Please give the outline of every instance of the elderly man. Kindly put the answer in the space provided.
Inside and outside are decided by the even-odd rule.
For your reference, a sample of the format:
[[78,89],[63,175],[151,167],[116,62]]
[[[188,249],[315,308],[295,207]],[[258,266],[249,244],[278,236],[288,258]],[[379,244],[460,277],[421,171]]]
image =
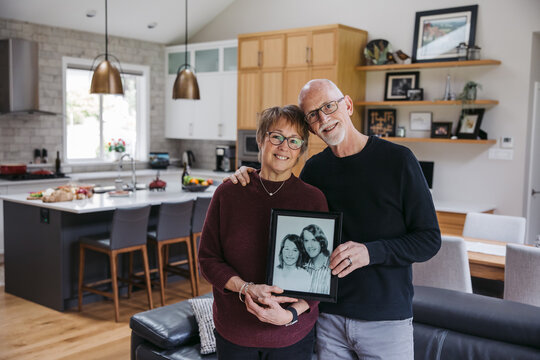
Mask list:
[[[343,212],[343,243],[335,249],[330,258],[331,273],[340,277],[337,303],[320,303],[320,315],[317,325],[317,346],[319,359],[413,359],[412,299],[413,295],[411,264],[428,260],[437,253],[441,242],[438,224],[431,196],[417,160],[409,149],[373,136],[369,137],[359,132],[354,126],[350,117],[353,113],[353,101],[329,80],[319,79],[308,82],[299,93],[299,104],[304,112],[311,131],[325,141],[327,148],[307,161],[300,176],[302,180],[319,188],[326,196],[330,210]],[[240,168],[230,180],[245,185],[247,168]]]

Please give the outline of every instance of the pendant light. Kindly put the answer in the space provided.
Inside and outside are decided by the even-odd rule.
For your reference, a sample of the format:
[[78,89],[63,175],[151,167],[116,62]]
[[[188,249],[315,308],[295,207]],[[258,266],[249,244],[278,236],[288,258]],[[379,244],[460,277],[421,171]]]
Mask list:
[[185,0],[186,7],[185,24],[186,28],[185,31],[185,63],[178,68],[177,72],[177,76],[173,86],[173,99],[189,99],[198,100],[200,99],[199,88],[197,80],[195,75],[193,71],[188,68],[192,67],[188,64],[188,0]]
[[[94,72],[92,79],[90,93],[95,94],[124,94],[123,87],[119,70],[109,61],[109,57],[113,58],[118,64],[121,69],[119,60],[113,55],[108,53],[108,29],[107,24],[108,20],[107,15],[107,9],[108,7],[107,0],[105,0],[105,54],[99,54],[94,60],[92,67]],[[94,65],[97,59],[104,56],[104,60],[94,69]]]

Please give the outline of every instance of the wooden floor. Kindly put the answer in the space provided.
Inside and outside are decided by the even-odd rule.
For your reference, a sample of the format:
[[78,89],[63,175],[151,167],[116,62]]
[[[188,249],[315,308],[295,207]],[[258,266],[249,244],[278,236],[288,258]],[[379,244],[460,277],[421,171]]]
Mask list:
[[[84,306],[81,313],[71,309],[62,313],[3,292],[5,287],[0,287],[0,359],[45,359],[49,360],[56,359],[96,360],[103,359],[130,359],[130,335],[129,320],[132,315],[148,309],[148,303],[144,291],[138,291],[134,293],[131,299],[120,298],[120,323],[115,323],[114,318],[114,309],[112,301],[106,300]],[[174,283],[170,283],[166,290],[166,304],[171,304],[191,297],[190,285],[187,280]],[[211,292],[211,286],[201,278],[201,293]],[[153,299],[155,306],[161,304],[158,289],[153,290]]]

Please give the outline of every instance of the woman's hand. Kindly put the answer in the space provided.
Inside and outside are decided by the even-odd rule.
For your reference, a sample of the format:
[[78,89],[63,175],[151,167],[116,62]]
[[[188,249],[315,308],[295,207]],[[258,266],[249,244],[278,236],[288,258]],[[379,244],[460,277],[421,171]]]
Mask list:
[[237,169],[235,173],[223,179],[223,183],[229,180],[233,182],[232,183],[236,184],[240,182],[242,186],[246,186],[250,181],[249,173],[257,171],[256,170],[256,169],[250,167],[242,166],[238,169]]
[[245,295],[249,295],[253,301],[260,302],[262,301],[262,299],[268,298],[277,303],[289,303],[298,301],[297,299],[283,296],[273,296],[273,294],[279,294],[283,293],[283,289],[276,286],[271,286],[263,284],[251,284],[253,285],[248,285],[245,291]]
[[281,307],[280,303],[276,299],[280,297],[271,297],[259,298],[259,302],[262,306],[256,303],[249,294],[246,294],[245,299],[246,307],[249,312],[253,314],[262,322],[268,323],[281,326],[287,324],[292,321],[293,316],[291,312]]

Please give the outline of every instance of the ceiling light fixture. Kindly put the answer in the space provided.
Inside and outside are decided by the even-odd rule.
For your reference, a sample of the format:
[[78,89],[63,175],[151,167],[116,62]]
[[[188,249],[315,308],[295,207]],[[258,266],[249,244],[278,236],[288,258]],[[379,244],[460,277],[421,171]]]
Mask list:
[[[123,87],[119,70],[109,61],[109,57],[113,58],[121,69],[120,61],[113,55],[108,53],[108,44],[107,9],[108,7],[107,0],[105,0],[105,54],[99,54],[94,60],[92,65],[93,75],[91,84],[90,93],[95,94],[124,94]],[[96,60],[104,55],[104,59],[95,69],[94,66]]]
[[185,30],[185,63],[178,68],[177,72],[177,76],[173,86],[173,99],[188,99],[199,100],[200,96],[198,83],[194,72],[189,69],[191,67],[188,63],[188,0],[185,0],[186,7],[185,22],[186,29]]

